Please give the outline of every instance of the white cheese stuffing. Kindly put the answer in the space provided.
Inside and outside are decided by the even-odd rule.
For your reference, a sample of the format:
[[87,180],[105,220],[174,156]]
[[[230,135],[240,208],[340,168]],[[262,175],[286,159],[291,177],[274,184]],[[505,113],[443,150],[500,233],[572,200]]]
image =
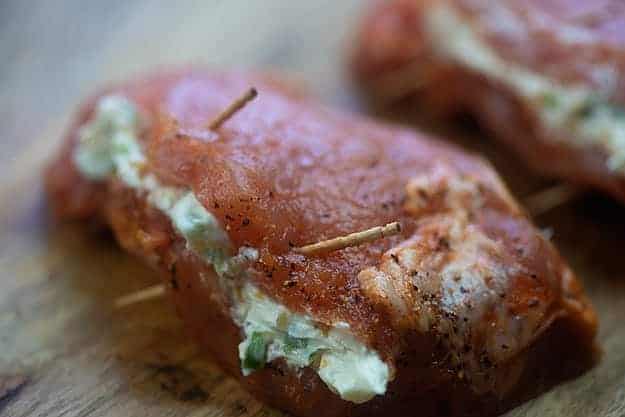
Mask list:
[[372,355],[361,356],[353,355],[337,354],[334,350],[322,355],[318,373],[321,379],[343,398],[356,403],[362,403],[367,401],[372,398],[372,393],[381,394],[385,393],[388,376],[388,368],[376,357]]
[[445,57],[480,73],[485,74],[514,90],[534,107],[544,126],[560,133],[556,138],[560,137],[578,147],[596,146],[607,154],[607,166],[612,170],[625,175],[625,108],[610,104],[608,97],[581,85],[563,86],[558,82],[506,61],[484,42],[480,38],[479,33],[451,7],[442,3],[436,7],[430,8],[426,18],[427,29],[437,52]]
[[[292,312],[285,307],[273,301],[248,282],[243,288],[237,310],[237,316],[244,319],[242,323],[247,338],[239,346],[239,355],[241,360],[243,375],[249,375],[262,362],[282,358],[290,365],[298,368],[308,366],[318,362],[318,374],[330,389],[346,400],[356,403],[366,402],[376,395],[384,394],[389,377],[389,369],[376,353],[357,341],[350,333],[348,324],[340,322],[326,332],[319,329],[309,317]],[[255,358],[256,351],[267,356]],[[257,345],[264,345],[263,349],[257,349]]]
[[82,174],[91,179],[100,180],[115,174],[127,185],[147,195],[147,201],[167,215],[176,231],[185,238],[188,247],[212,265],[233,303],[232,313],[234,321],[242,328],[246,338],[238,345],[243,375],[248,375],[274,359],[283,358],[291,367],[300,368],[310,366],[317,369],[317,373],[331,390],[347,401],[361,403],[385,392],[390,375],[389,368],[376,353],[354,338],[347,323],[338,322],[327,331],[320,330],[310,316],[295,313],[269,298],[247,279],[237,280],[232,278],[246,278],[245,267],[259,258],[258,250],[244,246],[232,257],[233,249],[228,237],[216,218],[200,203],[191,191],[161,185],[153,174],[142,175],[140,168],[146,161],[137,138],[138,114],[132,102],[121,96],[106,96],[98,102],[93,119],[79,130],[79,144],[74,153],[74,162]]
[[[128,100],[118,96],[107,96],[100,100],[95,111],[95,117],[91,122],[81,127],[78,133],[80,144],[74,155],[74,160],[81,173],[91,179],[99,179],[105,177],[115,169],[115,162],[122,162],[122,165],[143,158],[134,138],[136,127],[138,122],[136,109]],[[126,155],[126,161],[122,161]],[[121,170],[125,170],[124,166]]]

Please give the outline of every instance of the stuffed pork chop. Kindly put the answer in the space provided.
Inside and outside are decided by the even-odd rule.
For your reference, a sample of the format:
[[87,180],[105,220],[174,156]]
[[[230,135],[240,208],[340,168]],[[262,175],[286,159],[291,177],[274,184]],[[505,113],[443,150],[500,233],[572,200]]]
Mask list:
[[576,0],[393,0],[377,2],[362,27],[354,60],[354,70],[362,84],[375,95],[390,100],[415,98],[439,116],[462,112],[469,112],[496,138],[512,148],[537,172],[604,190],[625,202],[625,3],[619,0],[580,1]]
[[[47,190],[52,208],[63,219],[95,219],[110,226],[121,246],[158,270],[186,326],[200,345],[259,399],[299,416],[318,415],[320,406],[328,416],[393,415],[481,415],[498,413],[558,380],[586,368],[593,356],[596,318],[577,279],[549,242],[534,228],[487,162],[414,132],[331,111],[265,77],[192,71],[147,77],[109,90],[91,99],[80,112],[59,155],[46,172]],[[313,251],[309,245],[387,224],[396,225],[392,234],[379,233],[377,240]],[[252,85],[259,97],[225,118],[218,115]]]

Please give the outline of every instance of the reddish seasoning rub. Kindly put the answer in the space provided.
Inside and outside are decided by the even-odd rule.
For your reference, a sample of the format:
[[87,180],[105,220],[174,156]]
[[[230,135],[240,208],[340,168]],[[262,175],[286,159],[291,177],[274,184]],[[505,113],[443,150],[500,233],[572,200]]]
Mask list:
[[461,112],[472,113],[486,130],[515,150],[537,172],[600,189],[623,201],[625,196],[625,4],[619,0],[580,1],[566,0],[394,0],[376,2],[361,27],[353,61],[353,71],[364,87],[375,96],[387,100],[416,100],[435,116],[447,116]]
[[[153,265],[170,285],[172,298],[193,337],[248,389],[264,401],[300,416],[314,416],[322,406],[326,416],[359,416],[380,414],[405,415],[418,408],[420,415],[481,415],[502,412],[547,385],[587,368],[593,359],[596,318],[576,278],[551,244],[540,235],[485,161],[421,134],[323,108],[293,90],[267,78],[250,75],[190,71],[149,77],[106,91],[125,96],[138,106],[143,123],[140,142],[147,159],[143,171],[155,174],[161,183],[191,190],[206,209],[216,217],[236,249],[244,246],[257,248],[261,256],[250,268],[250,279],[268,296],[292,310],[312,317],[322,327],[345,321],[356,338],[378,353],[393,373],[386,393],[360,405],[343,400],[324,385],[313,369],[292,370],[280,359],[243,378],[236,349],[243,335],[230,316],[229,303],[211,266],[189,249],[164,215],[152,206],[143,194],[134,190],[112,175],[103,181],[90,181],[77,170],[72,157],[79,127],[92,117],[97,96],[83,108],[68,135],[66,145],[46,173],[46,187],[54,212],[65,218],[97,218],[112,228],[121,246]],[[296,252],[293,248],[393,222],[401,222],[401,234],[310,258]],[[256,86],[259,96],[233,116],[215,132],[205,126],[248,86]]]

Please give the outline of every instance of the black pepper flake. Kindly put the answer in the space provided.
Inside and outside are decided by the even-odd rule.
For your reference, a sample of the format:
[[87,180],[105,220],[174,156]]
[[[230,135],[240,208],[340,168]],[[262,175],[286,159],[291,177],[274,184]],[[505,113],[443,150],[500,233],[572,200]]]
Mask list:
[[502,343],[501,348],[505,350],[509,349],[509,346],[505,344],[503,344]]
[[398,367],[403,368],[405,368],[409,366],[409,362],[408,360],[404,358],[401,358],[397,360],[397,363]]
[[242,221],[242,225],[244,226],[248,226],[250,223],[250,219],[246,217]]
[[296,246],[293,242],[289,240],[288,243],[289,247],[293,248],[294,247]]
[[293,280],[285,280],[283,283],[283,287],[290,288],[291,288],[297,284],[297,282]]
[[462,286],[460,286],[460,292],[463,294],[465,294],[469,292],[469,290]]
[[284,372],[278,364],[272,362],[268,362],[270,363],[265,364],[265,368],[274,371],[283,376],[285,375]]
[[397,255],[396,254],[392,254],[390,255],[394,262],[398,264],[399,264],[399,259]]
[[215,209],[219,209],[220,207],[219,203],[218,202],[214,202],[213,206]]
[[233,410],[236,415],[242,415],[247,414],[248,410],[246,406],[243,403],[236,401],[233,406]]
[[174,290],[178,290],[179,288],[178,282],[176,278],[174,276],[170,281],[171,288]]
[[491,368],[492,366],[492,362],[488,355],[484,354],[480,359],[480,361],[481,365],[485,368]]
[[225,215],[225,219],[229,221],[233,221],[234,219],[231,215],[227,214]]
[[274,195],[273,191],[269,191],[269,198],[273,198],[274,196]]
[[442,238],[439,238],[437,246],[438,248],[438,250],[449,250],[450,248],[450,244],[448,239],[444,237],[440,237]]

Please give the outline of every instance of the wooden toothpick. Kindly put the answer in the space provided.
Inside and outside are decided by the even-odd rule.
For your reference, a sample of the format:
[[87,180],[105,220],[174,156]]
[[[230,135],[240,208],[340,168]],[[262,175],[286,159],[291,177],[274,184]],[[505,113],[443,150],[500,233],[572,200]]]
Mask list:
[[234,114],[246,105],[250,101],[254,99],[258,94],[256,88],[250,88],[246,93],[237,99],[232,103],[214,119],[207,125],[210,130],[215,130],[217,129]]
[[[401,232],[401,224],[398,222],[393,222],[383,226],[378,226],[366,230],[300,247],[294,250],[307,256],[328,252],[359,245],[377,240],[383,238],[395,235]],[[119,309],[134,304],[162,297],[167,291],[166,284],[158,284],[120,297],[114,301],[114,307]]]
[[166,286],[163,284],[158,284],[120,297],[114,301],[114,308],[123,308],[133,304],[150,300],[162,297],[166,292]]
[[382,226],[373,227],[373,228],[343,236],[319,242],[294,249],[295,251],[308,256],[337,250],[349,247],[356,246],[390,236],[395,235],[401,232],[401,226],[399,222],[395,222]]
[[533,194],[524,200],[525,205],[530,214],[535,217],[545,213],[557,207],[565,204],[573,200],[582,194],[583,190],[568,184],[560,184]]

